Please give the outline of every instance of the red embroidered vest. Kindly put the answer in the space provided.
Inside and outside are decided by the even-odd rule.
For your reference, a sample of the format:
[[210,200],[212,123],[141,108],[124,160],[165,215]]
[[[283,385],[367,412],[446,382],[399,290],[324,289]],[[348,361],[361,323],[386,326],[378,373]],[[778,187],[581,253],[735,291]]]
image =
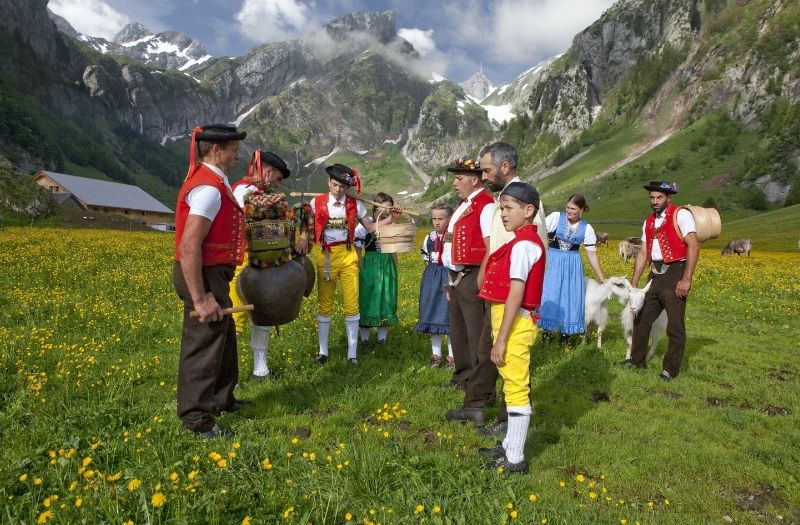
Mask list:
[[657,230],[655,227],[655,214],[650,214],[646,220],[645,225],[645,231],[647,255],[647,261],[651,260],[653,241],[654,237],[658,239],[663,261],[668,264],[677,261],[685,260],[687,253],[687,245],[681,236],[677,223],[677,214],[681,207],[670,204],[665,211],[665,218],[661,226]]
[[[330,217],[328,205],[329,194],[315,196],[314,206],[315,214],[315,233],[316,239],[323,248],[327,245],[324,241],[323,232]],[[345,202],[345,214],[348,228],[347,241],[348,246],[352,245],[357,221],[357,203],[355,199],[349,195],[346,195]]]
[[535,225],[526,225],[516,231],[514,239],[503,245],[488,257],[484,283],[478,295],[484,300],[497,303],[503,303],[507,300],[510,288],[510,272],[512,247],[521,241],[531,241],[540,247],[542,255],[540,259],[533,265],[526,280],[522,303],[522,307],[531,310],[538,307],[541,303],[545,265],[545,248]]
[[485,206],[495,202],[489,191],[483,190],[474,197],[469,205],[454,225],[452,239],[452,264],[474,266],[480,265],[486,252],[486,248],[480,222],[481,213]]
[[193,189],[202,185],[208,185],[217,188],[222,197],[220,208],[208,232],[201,245],[203,266],[221,265],[221,264],[237,266],[242,263],[245,249],[244,242],[244,214],[230,191],[219,176],[203,164],[199,164],[193,173],[189,175],[179,191],[176,209],[176,240],[174,256],[175,261],[180,261],[179,248],[190,209],[184,198]]

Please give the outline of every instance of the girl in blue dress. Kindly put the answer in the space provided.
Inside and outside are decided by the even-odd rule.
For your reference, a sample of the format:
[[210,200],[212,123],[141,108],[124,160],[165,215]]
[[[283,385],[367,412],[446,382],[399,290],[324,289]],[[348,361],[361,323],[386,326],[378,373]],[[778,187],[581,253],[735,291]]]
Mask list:
[[552,213],[546,217],[545,224],[548,239],[547,262],[540,315],[538,326],[546,332],[560,332],[562,337],[584,333],[586,329],[584,317],[585,291],[585,283],[582,259],[579,250],[582,243],[585,248],[589,262],[600,282],[605,281],[596,251],[596,235],[591,225],[581,219],[582,214],[589,210],[585,197],[579,193],[569,197],[564,211]]
[[[424,240],[421,252],[426,265],[421,282],[419,298],[419,320],[415,330],[431,335],[432,354],[429,364],[430,368],[437,368],[442,365],[442,335],[449,334],[449,307],[444,288],[448,281],[448,268],[442,265],[440,254],[448,222],[454,210],[448,205],[441,202],[432,206],[431,217],[434,229]],[[446,364],[447,368],[454,368],[454,364],[450,344],[448,339],[448,352]]]

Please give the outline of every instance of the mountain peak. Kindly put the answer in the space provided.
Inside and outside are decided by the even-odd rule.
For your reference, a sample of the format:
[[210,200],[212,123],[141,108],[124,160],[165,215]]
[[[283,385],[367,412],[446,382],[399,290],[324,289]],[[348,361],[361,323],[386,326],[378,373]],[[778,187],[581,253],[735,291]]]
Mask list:
[[153,34],[148,28],[137,22],[133,22],[128,24],[119,32],[115,35],[112,41],[119,44],[124,44],[137,41],[153,35]]
[[386,11],[381,13],[375,12],[357,12],[342,16],[326,24],[325,28],[330,36],[337,40],[344,40],[350,32],[362,32],[370,34],[374,36],[384,44],[396,36],[396,11]]
[[494,87],[487,76],[481,71],[474,74],[465,81],[459,84],[464,90],[466,94],[471,96],[478,100],[482,100],[484,98],[491,92]]

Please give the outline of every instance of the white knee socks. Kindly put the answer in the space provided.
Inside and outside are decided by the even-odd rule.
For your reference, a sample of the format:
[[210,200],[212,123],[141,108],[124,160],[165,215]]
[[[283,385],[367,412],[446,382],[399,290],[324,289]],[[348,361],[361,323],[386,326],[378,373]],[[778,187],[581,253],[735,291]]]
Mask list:
[[433,334],[431,337],[432,354],[435,356],[441,357],[441,345],[442,339],[441,335],[437,334]]
[[370,328],[368,327],[360,327],[359,330],[360,338],[361,342],[368,342],[370,337]]
[[448,351],[448,357],[452,356],[453,354],[452,345],[449,336],[448,337],[448,341],[447,345]]
[[331,317],[321,316],[323,315],[317,315],[318,327],[319,353],[326,356],[328,355],[328,343],[330,328]]
[[267,360],[267,353],[269,346],[269,337],[272,327],[270,326],[260,326],[252,325],[250,343],[254,361],[253,374],[257,376],[265,376],[269,374],[269,370]]
[[503,442],[503,446],[506,452],[506,458],[509,463],[520,463],[524,458],[524,448],[532,410],[530,405],[524,406],[508,406],[508,428],[506,436]]
[[357,357],[357,344],[360,315],[354,315],[345,317],[348,346],[348,353],[347,358],[352,359]]
[[388,326],[381,326],[377,327],[377,338],[379,342],[385,342],[387,338],[388,332]]

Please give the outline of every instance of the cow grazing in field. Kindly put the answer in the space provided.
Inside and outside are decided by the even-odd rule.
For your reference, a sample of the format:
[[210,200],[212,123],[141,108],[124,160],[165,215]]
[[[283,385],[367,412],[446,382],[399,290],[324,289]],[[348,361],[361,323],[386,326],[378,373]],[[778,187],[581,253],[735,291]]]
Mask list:
[[[607,304],[613,293],[612,287],[615,283],[619,285],[625,281],[625,277],[610,277],[602,284],[595,280],[590,278],[585,279],[586,284],[585,303],[585,323],[587,331],[590,323],[596,324],[597,330],[597,349],[602,348],[602,335],[607,325],[609,315]],[[583,344],[586,340],[586,333],[583,334]]]
[[628,240],[624,240],[619,242],[619,256],[625,260],[626,263],[629,259],[635,259],[641,247],[641,243],[637,244],[633,243]]
[[732,239],[728,243],[721,252],[722,255],[728,255],[736,253],[738,255],[745,253],[749,257],[751,249],[751,239]]
[[[644,288],[634,288],[626,278],[620,279],[610,278],[612,292],[617,296],[620,303],[624,306],[621,316],[621,322],[627,343],[626,360],[631,358],[634,318],[639,315],[644,302],[645,296],[651,285],[650,280]],[[667,315],[665,309],[652,325],[649,337],[650,346],[645,360],[650,360],[655,353],[659,341],[666,334],[667,320]]]
[[596,232],[596,246],[600,246],[602,244],[608,246],[608,244],[609,234],[605,232]]

